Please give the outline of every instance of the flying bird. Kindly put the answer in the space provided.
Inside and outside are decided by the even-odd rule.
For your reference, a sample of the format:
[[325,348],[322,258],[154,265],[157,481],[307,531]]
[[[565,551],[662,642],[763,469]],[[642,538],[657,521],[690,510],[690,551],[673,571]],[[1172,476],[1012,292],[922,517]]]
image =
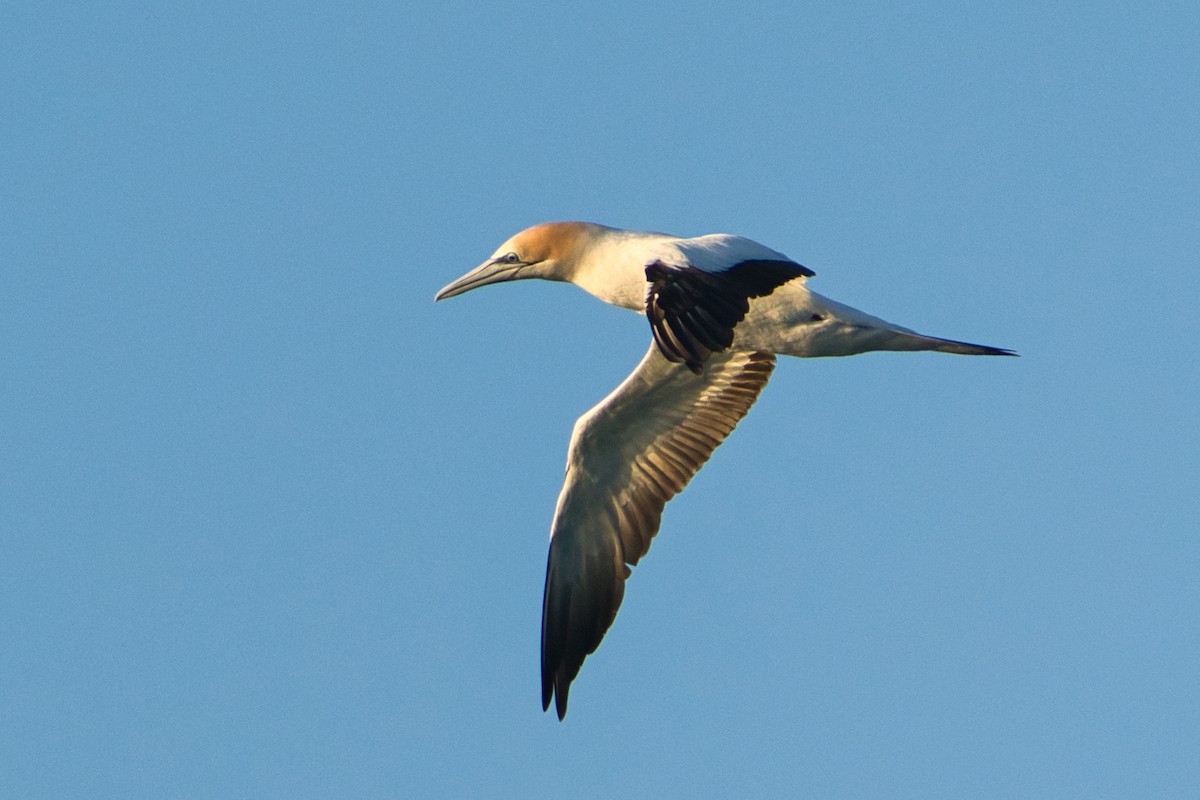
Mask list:
[[601,300],[642,313],[649,321],[653,341],[638,366],[617,388],[576,422],[569,446],[566,474],[553,519],[543,602],[541,657],[543,711],[554,698],[559,720],[565,717],[569,689],[587,655],[594,652],[616,616],[631,569],[647,553],[667,501],[681,491],[752,406],[774,370],[776,354],[802,357],[847,356],[875,350],[934,351],[971,355],[1017,355],[1010,350],[923,335],[821,296],[805,286],[814,272],[778,252],[741,236],[714,234],[691,238],[613,228],[586,222],[550,222],[530,227],[507,240],[484,263],[438,291],[437,301],[489,284],[532,278],[573,283]]

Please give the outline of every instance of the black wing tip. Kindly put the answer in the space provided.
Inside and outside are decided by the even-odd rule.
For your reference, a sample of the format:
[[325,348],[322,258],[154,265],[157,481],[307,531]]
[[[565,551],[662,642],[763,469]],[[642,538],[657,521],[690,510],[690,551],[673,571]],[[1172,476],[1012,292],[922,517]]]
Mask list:
[[564,721],[567,710],[568,694],[569,683],[556,690],[555,704],[557,717],[560,722]]
[[554,679],[543,675],[542,705],[543,713],[548,712],[552,697],[555,703],[556,714],[560,722],[564,720],[567,710],[570,681],[566,681],[559,687]]
[[721,274],[729,277],[740,285],[743,291],[753,298],[770,294],[781,285],[797,278],[806,278],[816,276],[814,271],[796,262],[788,260],[750,259],[732,265]]

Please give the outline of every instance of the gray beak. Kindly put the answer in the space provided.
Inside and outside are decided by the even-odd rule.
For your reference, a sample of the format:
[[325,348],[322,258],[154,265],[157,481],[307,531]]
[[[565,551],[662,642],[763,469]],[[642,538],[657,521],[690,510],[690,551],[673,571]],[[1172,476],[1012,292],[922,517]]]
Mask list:
[[474,269],[442,288],[435,296],[435,302],[459,295],[478,287],[494,283],[508,281],[519,277],[519,272],[526,264],[513,264],[491,260]]

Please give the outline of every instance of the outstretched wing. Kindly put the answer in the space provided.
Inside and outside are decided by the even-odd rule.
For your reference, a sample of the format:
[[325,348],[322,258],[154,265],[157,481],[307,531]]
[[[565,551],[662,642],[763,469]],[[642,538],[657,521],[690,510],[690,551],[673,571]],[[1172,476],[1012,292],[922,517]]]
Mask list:
[[777,252],[744,238],[725,235],[713,235],[682,241],[677,245],[679,259],[678,264],[657,260],[645,266],[647,283],[646,312],[656,342],[665,358],[676,363],[683,363],[698,375],[709,357],[728,348],[732,344],[735,327],[748,313],[750,299],[767,295],[789,280],[815,275],[812,271]]
[[640,364],[622,384],[576,423],[569,450],[566,479],[558,501],[552,529],[543,607],[542,638],[542,697],[545,710],[554,695],[559,719],[565,717],[569,688],[587,655],[594,652],[617,613],[630,569],[646,553],[659,525],[664,504],[685,486],[753,405],[775,366],[773,354],[730,350],[710,356],[702,375],[667,360],[653,342]]

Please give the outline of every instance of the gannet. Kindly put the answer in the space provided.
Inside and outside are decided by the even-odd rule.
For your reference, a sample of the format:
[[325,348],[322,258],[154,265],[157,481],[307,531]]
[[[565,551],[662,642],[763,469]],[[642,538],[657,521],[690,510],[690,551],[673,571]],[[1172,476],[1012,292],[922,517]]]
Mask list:
[[576,421],[570,441],[565,479],[553,518],[543,600],[541,655],[543,711],[554,697],[558,719],[565,718],[569,689],[587,655],[592,654],[615,619],[631,569],[647,552],[667,501],[678,494],[750,409],[773,371],[777,354],[801,357],[846,356],[875,350],[934,351],[971,355],[1017,355],[1011,350],[922,335],[809,291],[805,281],[816,273],[777,251],[743,237],[717,233],[688,239],[660,233],[624,230],[586,222],[548,222],[528,228],[507,239],[484,263],[438,291],[435,300],[450,298],[488,284],[533,278],[574,283],[603,301],[646,315],[653,340],[636,369],[610,394]]

